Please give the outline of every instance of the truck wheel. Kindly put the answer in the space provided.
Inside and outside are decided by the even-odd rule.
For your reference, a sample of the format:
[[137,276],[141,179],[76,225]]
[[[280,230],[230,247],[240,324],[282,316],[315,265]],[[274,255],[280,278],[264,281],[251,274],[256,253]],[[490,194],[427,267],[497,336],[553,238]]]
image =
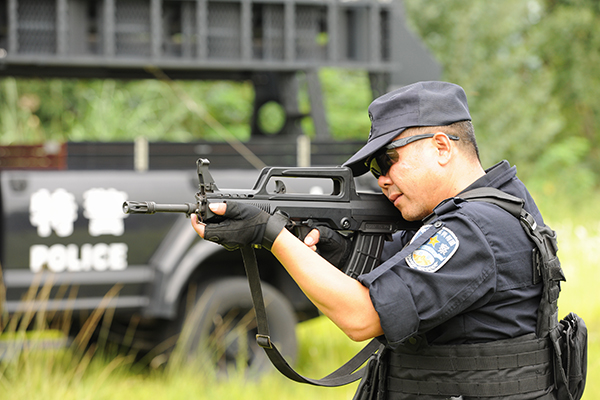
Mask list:
[[[233,370],[243,374],[248,379],[256,378],[272,368],[264,350],[257,345],[256,338],[257,330],[252,301],[247,279],[240,277],[219,280],[208,285],[197,298],[183,325],[178,343],[172,356],[185,363],[196,362],[201,366],[213,365],[218,376],[225,376]],[[279,291],[264,282],[262,288],[268,319],[271,338],[289,362],[295,358],[297,347],[295,331],[296,320],[293,310],[288,301]]]

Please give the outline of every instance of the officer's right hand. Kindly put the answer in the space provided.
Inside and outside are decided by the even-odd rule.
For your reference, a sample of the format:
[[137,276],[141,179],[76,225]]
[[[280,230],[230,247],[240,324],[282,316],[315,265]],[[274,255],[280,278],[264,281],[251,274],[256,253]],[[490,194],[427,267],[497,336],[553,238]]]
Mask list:
[[304,239],[304,244],[314,250],[329,262],[340,269],[345,266],[351,254],[352,246],[351,240],[338,232],[326,226],[321,225],[310,231]]
[[319,241],[320,237],[320,233],[318,229],[312,229],[306,236],[304,239],[304,244],[306,245],[314,251],[318,250],[317,249],[317,245]]

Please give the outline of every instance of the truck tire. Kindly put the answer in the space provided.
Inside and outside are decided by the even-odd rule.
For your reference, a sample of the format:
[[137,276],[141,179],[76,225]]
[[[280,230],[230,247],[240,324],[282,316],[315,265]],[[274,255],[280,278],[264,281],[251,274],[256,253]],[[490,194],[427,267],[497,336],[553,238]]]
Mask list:
[[[271,365],[263,349],[258,346],[255,339],[257,331],[252,301],[247,280],[242,277],[219,279],[208,285],[196,299],[192,309],[185,319],[177,345],[172,356],[187,364],[197,363],[201,366],[212,365],[218,376],[225,377],[233,370],[244,375],[248,379],[254,379],[271,370]],[[296,320],[293,309],[286,298],[278,290],[263,282],[262,287],[268,319],[271,339],[290,363],[295,359],[297,347],[295,330]]]

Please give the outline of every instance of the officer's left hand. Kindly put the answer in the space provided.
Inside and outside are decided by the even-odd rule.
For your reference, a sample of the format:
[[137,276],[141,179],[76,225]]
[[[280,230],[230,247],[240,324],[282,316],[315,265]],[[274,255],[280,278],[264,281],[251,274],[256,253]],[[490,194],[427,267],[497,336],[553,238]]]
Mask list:
[[226,218],[226,219],[218,223],[200,223],[196,215],[192,214],[192,226],[201,237],[220,244],[229,250],[235,250],[246,245],[262,246],[270,250],[273,243],[289,220],[281,213],[272,215],[254,206],[236,202],[227,203],[214,203],[209,205],[211,211]]

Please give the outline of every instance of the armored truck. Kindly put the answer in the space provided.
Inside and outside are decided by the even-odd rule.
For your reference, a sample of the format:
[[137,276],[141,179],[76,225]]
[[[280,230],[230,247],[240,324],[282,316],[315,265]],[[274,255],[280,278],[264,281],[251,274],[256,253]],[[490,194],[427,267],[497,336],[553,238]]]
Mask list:
[[[255,345],[255,331],[251,300],[240,253],[198,238],[185,214],[125,215],[121,205],[128,200],[150,200],[160,203],[192,202],[198,187],[198,179],[192,154],[169,157],[180,162],[178,170],[162,164],[163,169],[151,169],[144,172],[123,168],[123,146],[112,144],[103,149],[100,145],[69,144],[71,156],[64,155],[61,162],[45,157],[19,155],[18,160],[50,166],[50,170],[10,163],[9,147],[2,148],[4,168],[0,173],[1,228],[0,233],[2,275],[5,291],[2,307],[9,320],[19,320],[19,326],[42,327],[64,330],[73,337],[96,316],[102,315],[106,322],[97,322],[97,331],[108,326],[108,339],[114,343],[129,343],[142,354],[162,357],[180,346],[185,354],[211,354],[216,365],[226,366],[242,354],[247,354],[248,374],[259,374],[268,364],[262,350]],[[317,311],[270,253],[261,249],[257,254],[272,335],[282,349],[292,360],[296,350],[295,323],[318,316]],[[220,188],[251,189],[259,173],[255,168],[217,169],[210,171]],[[324,182],[307,180],[298,184],[298,191],[322,193]],[[23,146],[16,148],[33,154],[44,150],[37,146]],[[179,144],[179,148],[191,149],[195,146]],[[189,168],[184,168],[182,158],[189,161]],[[155,154],[149,160],[160,160],[159,155]],[[241,343],[245,343],[245,351],[240,350]],[[243,330],[243,341],[238,335]]]

